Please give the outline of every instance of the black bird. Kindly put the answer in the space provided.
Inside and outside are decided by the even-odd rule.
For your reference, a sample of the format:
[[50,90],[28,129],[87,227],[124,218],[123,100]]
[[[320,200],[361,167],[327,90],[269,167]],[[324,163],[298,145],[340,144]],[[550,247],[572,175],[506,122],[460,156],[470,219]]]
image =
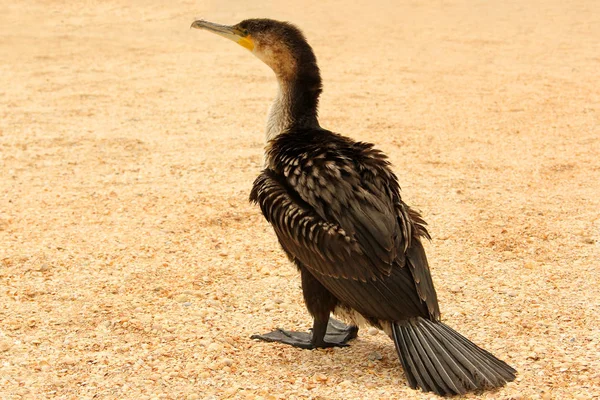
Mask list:
[[[207,30],[232,40],[246,48],[273,69],[279,82],[279,91],[268,117],[264,169],[254,183],[249,199],[259,205],[266,219],[273,227],[283,250],[299,269],[306,307],[314,319],[312,334],[280,330],[253,338],[279,342],[306,349],[343,346],[358,333],[357,325],[366,323],[384,330],[393,340],[410,386],[442,395],[462,394],[470,390],[499,387],[515,379],[515,369],[479,347],[443,323],[422,240],[429,237],[422,216],[402,201],[398,182],[385,155],[369,143],[359,142],[322,128],[318,122],[317,109],[322,82],[314,53],[301,31],[292,24],[268,19],[248,19],[230,27],[201,20],[194,21],[191,27]],[[355,324],[349,326],[330,318],[330,312],[346,318]]]

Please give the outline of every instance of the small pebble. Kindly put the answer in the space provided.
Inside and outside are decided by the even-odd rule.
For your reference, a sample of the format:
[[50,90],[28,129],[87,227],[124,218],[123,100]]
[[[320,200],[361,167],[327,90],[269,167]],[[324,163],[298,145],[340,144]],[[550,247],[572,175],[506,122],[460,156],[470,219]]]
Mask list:
[[461,287],[457,285],[453,285],[455,286],[451,286],[449,289],[451,293],[459,293],[461,291]]
[[315,377],[316,380],[322,382],[326,382],[328,380],[328,376],[324,374],[317,374]]
[[207,348],[208,351],[213,352],[220,351],[221,349],[221,345],[217,343],[211,343]]
[[373,351],[375,352],[370,353],[368,357],[369,360],[372,361],[380,360],[384,357],[377,351]]
[[69,356],[65,356],[61,361],[65,364],[70,365],[72,365],[76,364],[76,360],[73,358]]
[[188,294],[182,293],[175,296],[174,299],[176,302],[181,303],[189,302],[190,299]]
[[150,380],[155,381],[159,381],[160,379],[160,375],[156,373],[154,373],[149,376],[149,377]]
[[531,269],[532,269],[536,266],[535,265],[533,262],[529,261],[524,263],[524,268]]
[[99,324],[99,327],[107,329],[111,327],[112,323],[110,322],[112,321],[106,320]]
[[230,366],[233,364],[233,360],[229,358],[223,358],[221,361],[223,365]]
[[372,327],[370,327],[367,332],[369,333],[367,334],[374,336],[378,334],[379,333],[379,329]]
[[38,268],[38,271],[43,272],[47,271],[48,269],[49,271],[49,265],[46,263],[41,264]]
[[9,350],[12,346],[10,342],[5,340],[1,341],[0,342],[0,352],[5,352]]

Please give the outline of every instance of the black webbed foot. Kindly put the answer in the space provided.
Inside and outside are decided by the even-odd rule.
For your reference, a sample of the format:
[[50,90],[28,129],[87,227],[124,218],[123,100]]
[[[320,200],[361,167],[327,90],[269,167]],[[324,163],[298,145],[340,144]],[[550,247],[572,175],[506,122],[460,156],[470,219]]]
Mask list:
[[357,337],[359,328],[354,325],[348,325],[340,321],[333,318],[329,318],[327,329],[324,339],[327,342],[336,343],[340,343],[346,346],[348,345],[347,342]]
[[358,327],[345,324],[337,320],[330,318],[327,326],[327,330],[324,337],[319,340],[313,337],[314,333],[289,331],[281,329],[262,335],[252,335],[251,339],[257,339],[269,342],[277,342],[287,344],[296,347],[306,349],[337,347],[343,347],[348,346],[347,342],[357,337]]

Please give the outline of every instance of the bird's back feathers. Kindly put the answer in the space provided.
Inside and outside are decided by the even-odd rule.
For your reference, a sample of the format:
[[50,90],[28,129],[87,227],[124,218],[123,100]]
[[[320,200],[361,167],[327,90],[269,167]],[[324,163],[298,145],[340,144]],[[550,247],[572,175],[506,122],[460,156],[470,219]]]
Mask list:
[[[420,237],[428,235],[418,214],[403,203],[399,194],[400,188],[385,156],[370,144],[356,142],[325,130],[301,130],[279,136],[269,144],[267,152],[267,169],[256,179],[250,198],[259,204],[267,220],[273,225],[282,246],[290,257],[299,259],[322,284],[343,303],[370,317],[393,320],[417,316],[439,319],[438,303]],[[414,259],[407,259],[407,255],[413,255]]]

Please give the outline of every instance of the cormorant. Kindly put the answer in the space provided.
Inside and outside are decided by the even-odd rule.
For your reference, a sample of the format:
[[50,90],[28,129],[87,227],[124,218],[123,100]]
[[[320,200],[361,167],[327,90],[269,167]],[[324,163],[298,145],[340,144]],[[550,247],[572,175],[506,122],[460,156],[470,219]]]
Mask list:
[[[357,335],[357,325],[367,323],[385,331],[393,341],[410,386],[441,395],[462,394],[470,390],[499,387],[515,379],[516,370],[441,322],[439,307],[422,241],[430,238],[421,215],[402,201],[398,182],[385,155],[369,143],[359,142],[322,128],[318,122],[317,109],[322,82],[314,53],[301,31],[292,24],[268,19],[248,19],[230,27],[201,20],[193,21],[192,28],[204,29],[237,42],[272,68],[278,80],[279,91],[268,115],[264,169],[253,184],[250,200],[259,205],[265,218],[273,227],[283,250],[299,269],[306,307],[314,319],[312,333],[294,332],[280,329],[254,338],[279,342],[306,349],[342,346]],[[330,312],[348,318],[355,324],[349,326],[330,318]]]

